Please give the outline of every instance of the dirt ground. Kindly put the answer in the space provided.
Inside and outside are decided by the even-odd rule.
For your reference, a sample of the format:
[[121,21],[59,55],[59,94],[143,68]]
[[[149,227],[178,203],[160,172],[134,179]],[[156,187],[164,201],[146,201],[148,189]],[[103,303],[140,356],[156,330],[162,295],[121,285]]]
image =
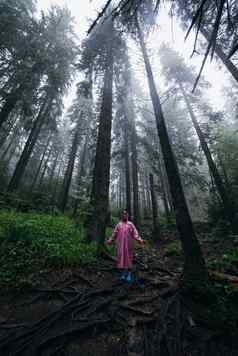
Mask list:
[[[164,243],[158,247],[151,246],[142,250],[136,250],[135,267],[134,271],[135,281],[132,285],[120,281],[118,272],[115,267],[115,263],[106,257],[100,259],[96,265],[89,268],[45,269],[35,276],[33,286],[19,290],[2,290],[0,298],[0,356],[20,355],[29,356],[37,355],[52,356],[112,356],[116,355],[141,356],[152,356],[156,355],[167,356],[200,356],[204,355],[215,356],[238,355],[238,347],[236,335],[221,328],[211,322],[211,318],[202,318],[200,312],[194,314],[194,310],[206,310],[204,303],[197,303],[195,309],[193,301],[181,295],[179,284],[183,263],[183,257],[179,255],[169,256],[166,250],[166,245],[172,238],[168,232],[164,239]],[[208,259],[218,258],[221,253],[221,246],[207,242],[205,237],[201,237],[204,253]]]

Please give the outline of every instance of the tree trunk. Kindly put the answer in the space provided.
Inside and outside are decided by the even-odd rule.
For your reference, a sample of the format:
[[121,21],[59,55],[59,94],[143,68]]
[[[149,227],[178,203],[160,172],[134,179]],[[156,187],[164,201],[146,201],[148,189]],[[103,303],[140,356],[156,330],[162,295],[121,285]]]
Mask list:
[[20,158],[17,164],[14,172],[7,189],[8,192],[12,192],[18,189],[19,186],[22,178],[24,174],[26,167],[39,135],[42,127],[46,119],[51,106],[52,101],[53,100],[46,97],[43,103],[36,119],[33,124],[33,127],[26,143]]
[[138,165],[137,144],[137,137],[134,119],[134,117],[131,117],[131,153],[132,151],[131,158],[132,173],[133,191],[133,221],[136,226],[139,227],[140,223],[140,219],[139,198],[139,192],[138,171]]
[[67,204],[70,186],[71,184],[74,167],[78,148],[79,140],[79,132],[81,123],[82,113],[81,113],[80,117],[79,117],[76,129],[74,135],[69,157],[68,163],[64,177],[62,189],[60,198],[60,202],[59,207],[62,212],[64,212]]
[[124,134],[124,138],[125,152],[124,156],[125,160],[125,171],[126,191],[126,208],[128,213],[129,219],[130,220],[132,215],[131,208],[131,191],[130,172],[130,166],[129,149],[128,130],[128,124],[126,119],[125,117]]
[[[85,138],[85,140],[81,155],[80,160],[78,173],[77,182],[78,194],[80,194],[81,190],[82,179],[84,178],[85,174],[85,166],[87,150],[88,138],[88,134]],[[74,206],[73,214],[74,218],[76,216],[80,201],[80,197],[79,196],[75,199]]]
[[167,224],[171,223],[170,222],[170,208],[168,200],[170,196],[170,192],[167,192],[168,189],[170,189],[166,187],[167,183],[165,180],[168,178],[166,177],[165,176],[166,172],[164,172],[164,168],[163,170],[161,159],[159,159],[158,171],[159,173],[161,189],[161,195],[164,207],[164,208],[166,219]]
[[154,184],[154,179],[152,174],[149,175],[150,185],[150,189],[152,206],[153,222],[153,237],[154,241],[156,241],[160,240],[160,228],[158,218],[158,207],[155,193]]
[[157,128],[166,170],[169,182],[171,194],[175,211],[176,221],[185,257],[185,261],[183,275],[185,282],[198,284],[207,280],[208,274],[198,240],[197,240],[189,212],[185,198],[175,157],[173,153],[166,126],[159,97],[157,92],[149,59],[146,49],[142,32],[138,22],[138,33],[147,75],[148,83],[156,120]]
[[[113,33],[110,39],[110,43],[108,43],[108,51],[106,61],[106,66],[104,79],[104,83],[102,103],[99,121],[98,135],[97,142],[95,162],[93,177],[93,183],[91,199],[92,213],[90,221],[90,226],[88,226],[88,238],[91,240],[95,240],[102,245],[105,239],[106,223],[108,211],[109,201],[110,168],[111,144],[112,109],[112,95],[113,73],[113,55],[112,51],[113,39]],[[112,25],[112,32],[113,30],[113,23]]]
[[[233,64],[231,60],[227,58],[227,56],[223,51],[220,45],[218,44],[216,44],[215,48],[215,52],[217,55],[218,56],[236,81],[238,84],[238,68]],[[200,28],[201,32],[207,41],[211,40],[210,39],[209,33],[202,27]]]
[[53,165],[50,176],[49,181],[49,185],[51,191],[52,184],[54,177],[56,168],[58,163],[59,155],[60,155],[59,150],[56,154],[55,158],[54,159]]
[[186,104],[192,121],[200,142],[203,151],[207,161],[207,163],[214,181],[217,191],[219,195],[224,208],[224,212],[228,221],[230,222],[235,233],[236,230],[235,211],[232,203],[229,197],[220,175],[216,166],[204,137],[194,113],[192,107],[190,103],[187,95],[183,87],[182,82],[178,81],[179,86],[184,98]]
[[41,168],[43,164],[44,159],[47,151],[48,147],[51,137],[51,136],[50,134],[47,140],[47,143],[45,145],[44,150],[41,157],[40,163],[38,167],[35,175],[31,186],[30,188],[30,192],[32,192],[34,189],[36,183],[38,179]]
[[52,153],[53,151],[53,143],[50,149],[44,165],[44,166],[39,182],[38,186],[38,190],[40,190],[43,182],[43,178],[44,179],[48,164],[49,161]]
[[14,109],[17,102],[20,98],[22,95],[22,94],[24,86],[23,84],[18,87],[18,88],[14,90],[9,94],[8,95],[2,108],[1,107],[0,116],[0,128],[1,130],[2,126],[6,121],[9,115],[13,109]]

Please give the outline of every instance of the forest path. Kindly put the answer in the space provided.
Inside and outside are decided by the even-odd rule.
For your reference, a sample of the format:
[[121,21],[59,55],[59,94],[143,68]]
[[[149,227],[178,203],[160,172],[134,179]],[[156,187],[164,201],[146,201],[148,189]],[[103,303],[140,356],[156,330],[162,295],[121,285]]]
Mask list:
[[231,355],[238,355],[238,350],[232,337],[223,335],[223,331],[212,325],[211,320],[204,318],[204,305],[199,303],[195,305],[194,301],[181,295],[178,283],[182,267],[182,256],[174,256],[170,259],[165,251],[164,247],[158,248],[151,246],[143,250],[137,250],[135,268],[135,278],[143,278],[145,282],[145,288],[141,288],[137,282],[131,285],[119,281],[114,262],[106,259],[100,259],[96,265],[89,268],[77,268],[46,271],[41,272],[34,288],[21,290],[18,294],[14,292],[1,297],[0,326],[0,356],[21,355],[28,356],[39,355],[54,356],[107,356],[111,355],[146,356],[160,355],[164,356]]

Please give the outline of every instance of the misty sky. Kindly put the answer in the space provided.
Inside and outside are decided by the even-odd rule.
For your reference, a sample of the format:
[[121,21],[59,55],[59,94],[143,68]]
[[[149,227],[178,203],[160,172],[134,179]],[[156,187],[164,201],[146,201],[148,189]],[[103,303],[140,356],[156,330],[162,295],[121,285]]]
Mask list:
[[[167,42],[172,47],[181,54],[182,54],[188,64],[192,64],[195,65],[198,73],[202,60],[202,56],[197,55],[191,59],[190,58],[192,52],[194,36],[192,33],[188,40],[184,43],[184,36],[185,34],[181,29],[178,22],[174,17],[173,21],[167,14],[169,10],[162,6],[158,22],[160,27],[154,33],[148,45],[152,52],[156,53],[157,49],[163,41]],[[86,36],[86,32],[89,26],[89,20],[95,19],[102,6],[105,4],[106,0],[38,0],[38,9],[46,10],[50,5],[55,4],[62,6],[66,5],[71,12],[75,20],[75,31],[80,40]],[[205,67],[203,74],[206,80],[210,82],[212,86],[208,91],[208,96],[210,101],[215,109],[222,109],[224,102],[222,92],[223,85],[227,84],[230,77],[230,74],[226,72],[225,67],[219,62],[218,64],[214,59],[211,64],[209,59]],[[159,59],[158,60],[158,66],[156,62],[157,58],[153,58],[154,68],[158,68],[155,72],[155,76],[159,75]],[[67,107],[69,106],[73,95],[71,91],[65,102]],[[140,64],[139,68],[144,68]],[[146,86],[143,82],[142,87]],[[140,56],[138,51],[138,58]],[[145,78],[140,80],[145,80]]]

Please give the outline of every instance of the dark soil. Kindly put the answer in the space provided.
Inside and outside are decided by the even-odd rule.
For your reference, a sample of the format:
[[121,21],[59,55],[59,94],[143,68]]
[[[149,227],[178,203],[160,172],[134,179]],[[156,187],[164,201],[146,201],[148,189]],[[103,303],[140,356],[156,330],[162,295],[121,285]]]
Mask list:
[[[238,324],[235,318],[229,325],[229,313],[219,299],[216,313],[215,303],[202,295],[182,292],[179,283],[184,259],[180,253],[171,256],[166,249],[167,244],[174,238],[174,234],[170,232],[164,234],[164,243],[157,247],[147,247],[143,250],[137,250],[134,274],[137,280],[131,285],[120,282],[114,262],[107,258],[101,258],[96,265],[90,268],[46,269],[35,275],[31,287],[23,287],[19,290],[2,290],[0,298],[0,356],[21,355],[27,356],[42,355],[50,356],[112,356],[117,355],[144,356],[200,356],[204,355],[215,356],[238,355],[237,328]],[[204,235],[201,239],[204,252],[208,260],[217,259],[222,251],[218,241],[215,245],[208,241]],[[218,317],[221,307],[225,319],[221,322]],[[145,287],[140,286],[138,281],[145,283]]]

